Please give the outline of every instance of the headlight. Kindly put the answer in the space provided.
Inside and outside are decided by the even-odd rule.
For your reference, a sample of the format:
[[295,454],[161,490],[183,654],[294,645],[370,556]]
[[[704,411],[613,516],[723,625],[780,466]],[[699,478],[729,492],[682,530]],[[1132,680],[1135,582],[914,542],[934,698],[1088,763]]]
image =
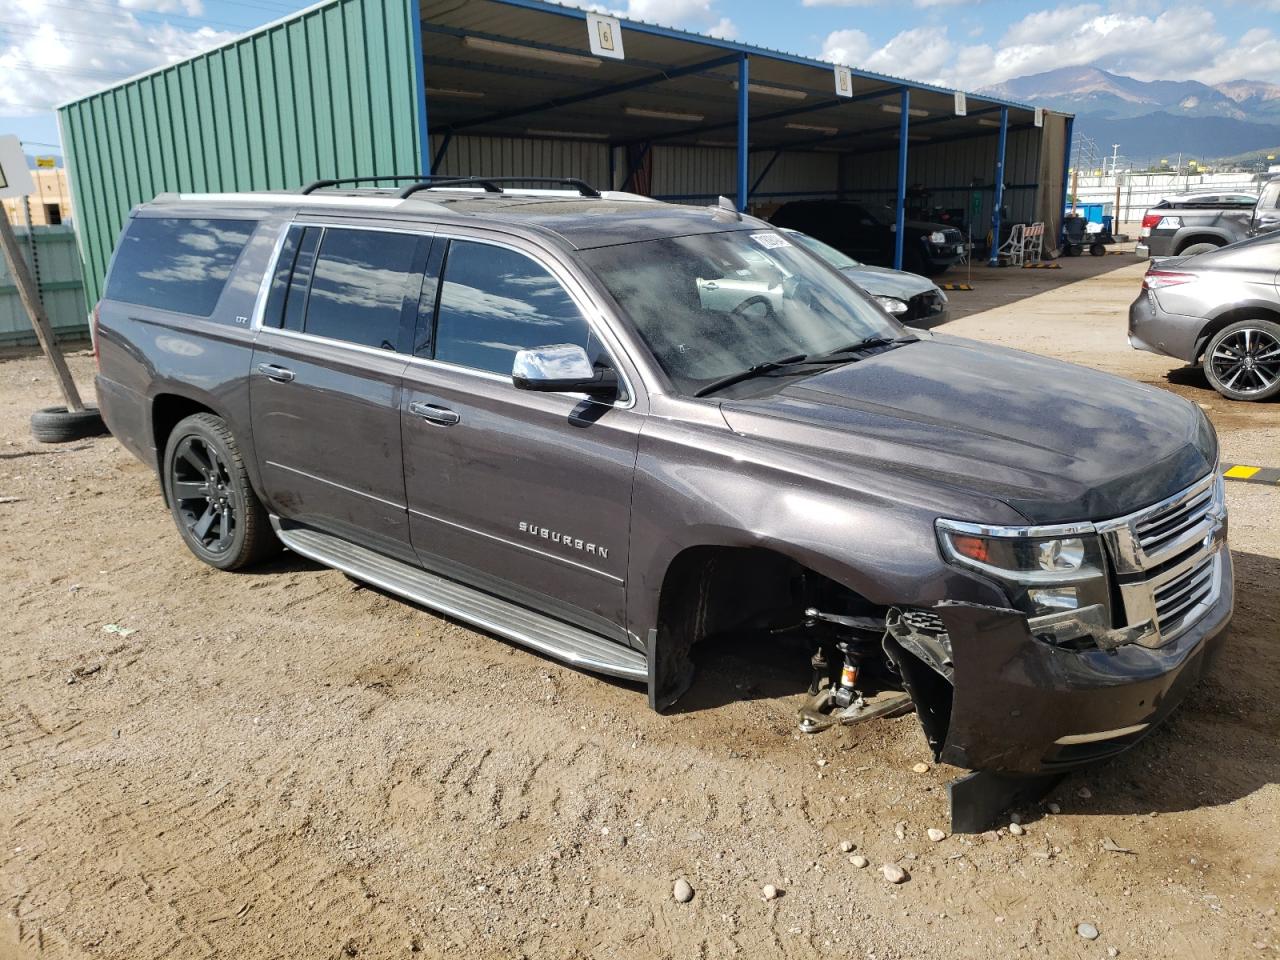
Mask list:
[[1101,541],[1090,524],[1079,528],[990,527],[941,519],[936,524],[944,556],[951,563],[977,571],[997,582],[1004,590],[1013,606],[1033,617],[1101,604],[1105,622],[1110,622],[1109,605],[1110,589]]
[[907,303],[897,298],[886,296],[876,296],[875,298],[886,311],[892,315],[900,315],[906,313],[909,309]]
[[934,231],[929,236],[929,242],[933,244],[942,244],[946,243],[946,234],[940,231]]

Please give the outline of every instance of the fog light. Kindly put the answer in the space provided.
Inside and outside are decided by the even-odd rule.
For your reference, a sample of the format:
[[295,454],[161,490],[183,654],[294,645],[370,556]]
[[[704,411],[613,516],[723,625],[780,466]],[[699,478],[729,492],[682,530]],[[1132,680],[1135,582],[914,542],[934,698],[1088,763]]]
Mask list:
[[1050,612],[1075,609],[1079,608],[1079,598],[1075,587],[1056,587],[1043,589],[1029,589],[1028,598],[1037,609],[1044,612]]

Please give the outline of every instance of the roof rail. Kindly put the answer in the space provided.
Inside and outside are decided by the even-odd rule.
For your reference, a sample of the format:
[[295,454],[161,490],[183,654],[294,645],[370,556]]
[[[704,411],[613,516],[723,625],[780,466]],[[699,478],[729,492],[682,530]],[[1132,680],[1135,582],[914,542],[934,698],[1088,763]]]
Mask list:
[[528,184],[539,183],[573,187],[582,197],[600,198],[601,194],[598,190],[583,180],[574,178],[502,176],[504,177],[425,177],[419,182],[404,188],[398,196],[402,199],[420,191],[438,187],[481,186],[488,192],[503,192],[499,184]]
[[314,181],[301,188],[300,193],[304,195],[310,194],[317,190],[344,184],[354,184],[385,181],[400,181],[407,180],[420,181],[432,178],[419,174],[405,174],[399,175],[365,176],[360,177],[329,179],[322,179]]

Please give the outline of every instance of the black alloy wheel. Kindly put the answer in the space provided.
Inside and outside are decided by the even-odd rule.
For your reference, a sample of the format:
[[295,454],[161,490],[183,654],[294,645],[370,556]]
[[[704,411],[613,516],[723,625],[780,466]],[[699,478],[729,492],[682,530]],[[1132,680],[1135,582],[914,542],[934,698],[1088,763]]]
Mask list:
[[234,436],[225,421],[210,413],[201,413],[186,418],[175,426],[166,445],[162,475],[173,518],[186,545],[200,560],[219,569],[232,571],[277,553],[281,545],[271,529],[269,517],[254,490]]
[[1241,400],[1263,400],[1280,394],[1280,325],[1263,319],[1235,323],[1225,328],[1212,338],[1206,352],[1204,368],[1211,385],[1227,398]]

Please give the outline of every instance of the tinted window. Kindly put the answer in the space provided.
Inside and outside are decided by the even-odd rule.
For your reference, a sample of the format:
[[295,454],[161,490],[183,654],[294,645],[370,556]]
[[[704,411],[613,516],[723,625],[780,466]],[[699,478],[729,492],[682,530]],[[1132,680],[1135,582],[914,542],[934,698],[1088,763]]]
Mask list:
[[1258,210],[1280,208],[1280,181],[1276,181],[1265,186],[1261,194],[1258,204]]
[[522,349],[567,343],[582,345],[594,362],[589,326],[559,282],[535,261],[517,252],[492,245],[455,240],[450,245],[446,259],[437,318],[435,359],[510,376],[515,353]]
[[308,289],[311,280],[317,248],[324,228],[314,226],[305,228],[298,239],[293,263],[290,268],[290,279],[279,324],[288,330],[301,331],[307,307]]
[[131,221],[116,252],[106,290],[106,298],[199,316],[210,316],[238,258],[257,224],[252,221],[134,217]]
[[[314,264],[304,326],[305,333],[372,347],[395,350],[400,339],[401,320],[410,290],[415,311],[421,284],[421,272],[417,273],[417,287],[413,287],[415,253],[418,248],[419,237],[411,234],[329,228],[325,230]],[[291,287],[288,300],[294,300],[297,287]],[[286,326],[290,313],[292,304],[286,304]],[[302,259],[306,247],[303,243],[298,260]],[[299,274],[301,263],[295,266],[295,279]]]

